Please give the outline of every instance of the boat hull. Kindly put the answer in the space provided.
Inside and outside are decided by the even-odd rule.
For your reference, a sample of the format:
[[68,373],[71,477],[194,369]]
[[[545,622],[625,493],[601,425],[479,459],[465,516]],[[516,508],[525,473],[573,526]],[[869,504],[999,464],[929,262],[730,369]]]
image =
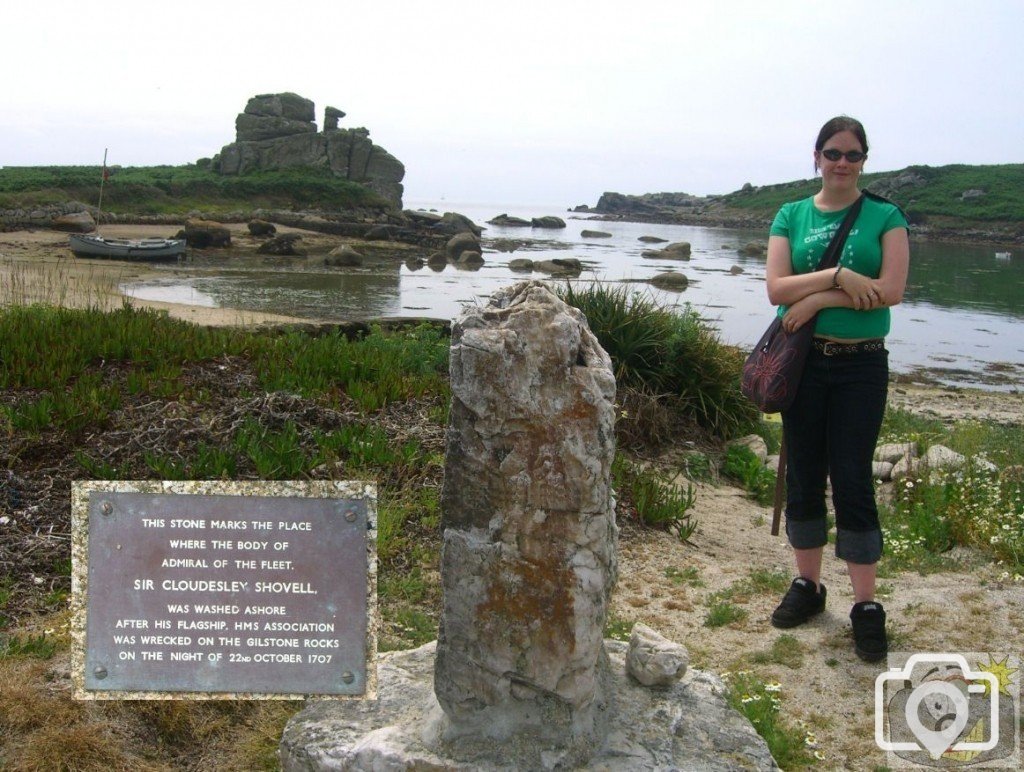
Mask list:
[[186,241],[182,239],[136,239],[104,238],[99,236],[74,234],[69,237],[70,249],[77,257],[117,259],[141,261],[174,260],[184,255],[186,250]]

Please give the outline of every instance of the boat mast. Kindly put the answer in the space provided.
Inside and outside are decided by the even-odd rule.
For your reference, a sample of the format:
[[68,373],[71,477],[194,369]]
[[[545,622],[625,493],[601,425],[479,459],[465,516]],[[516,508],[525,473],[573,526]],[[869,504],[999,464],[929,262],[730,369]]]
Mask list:
[[101,175],[101,179],[97,212],[97,235],[99,235],[99,230],[102,214],[102,203],[104,184],[107,177],[107,157],[108,149],[105,147]]

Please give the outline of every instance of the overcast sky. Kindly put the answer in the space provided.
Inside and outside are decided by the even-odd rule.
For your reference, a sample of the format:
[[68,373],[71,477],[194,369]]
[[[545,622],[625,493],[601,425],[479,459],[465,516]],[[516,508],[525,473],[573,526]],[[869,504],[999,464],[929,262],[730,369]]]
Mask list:
[[0,60],[0,165],[99,164],[106,146],[111,165],[183,164],[212,155],[234,139],[234,119],[252,95],[291,90],[315,101],[319,126],[327,104],[347,112],[341,127],[366,126],[374,140],[406,164],[405,200],[572,205],[595,202],[602,191],[715,193],[812,176],[813,141],[821,124],[834,114],[849,113],[865,122],[871,147],[868,170],[884,171],[911,165],[1024,163],[1024,0],[694,1],[617,0],[492,2],[488,0],[228,2],[208,0],[78,2],[5,2]]

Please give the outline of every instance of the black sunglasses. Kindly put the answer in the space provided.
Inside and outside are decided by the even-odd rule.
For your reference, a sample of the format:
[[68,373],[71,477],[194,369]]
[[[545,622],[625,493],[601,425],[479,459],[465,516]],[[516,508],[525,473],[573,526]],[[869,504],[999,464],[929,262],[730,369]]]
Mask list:
[[837,149],[831,148],[822,151],[822,155],[828,160],[834,162],[838,161],[844,156],[849,163],[856,163],[861,161],[868,157],[866,153],[854,150],[845,152],[845,153]]

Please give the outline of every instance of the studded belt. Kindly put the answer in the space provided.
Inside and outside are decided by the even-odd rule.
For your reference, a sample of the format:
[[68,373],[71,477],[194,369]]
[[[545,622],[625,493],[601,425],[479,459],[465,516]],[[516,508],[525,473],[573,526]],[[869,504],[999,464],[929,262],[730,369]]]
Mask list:
[[885,350],[885,341],[881,338],[866,340],[854,343],[843,343],[814,338],[811,345],[819,352],[826,356],[841,356],[872,352]]

